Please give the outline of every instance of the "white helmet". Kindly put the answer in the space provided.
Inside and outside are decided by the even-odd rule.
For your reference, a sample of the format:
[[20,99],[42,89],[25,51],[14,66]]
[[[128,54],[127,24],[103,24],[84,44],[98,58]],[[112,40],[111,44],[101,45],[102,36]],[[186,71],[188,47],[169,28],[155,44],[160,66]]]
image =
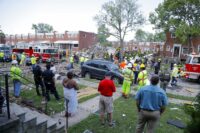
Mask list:
[[130,62],[127,66],[127,68],[132,68],[132,64]]
[[14,65],[18,63],[16,60],[13,60],[12,63]]

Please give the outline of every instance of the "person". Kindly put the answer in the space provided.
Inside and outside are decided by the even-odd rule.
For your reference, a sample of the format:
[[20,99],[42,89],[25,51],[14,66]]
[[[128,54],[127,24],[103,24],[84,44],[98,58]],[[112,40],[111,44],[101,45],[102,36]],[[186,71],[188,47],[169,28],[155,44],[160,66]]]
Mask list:
[[110,57],[110,61],[113,62],[113,54],[111,52]]
[[36,59],[34,55],[33,54],[31,58],[32,70],[33,70],[35,66],[36,62]]
[[100,112],[100,116],[101,124],[104,125],[105,123],[104,115],[106,111],[108,118],[109,122],[109,126],[113,126],[114,124],[112,119],[113,107],[113,97],[112,97],[114,92],[116,92],[116,88],[113,81],[111,80],[111,76],[112,76],[111,72],[108,72],[105,74],[105,78],[101,81],[100,82],[98,86],[98,92],[100,93],[99,106]]
[[17,60],[17,56],[15,52],[13,52],[12,55],[12,61],[15,60]]
[[39,85],[41,87],[42,95],[43,96],[45,96],[45,93],[44,84],[42,80],[42,70],[39,64],[40,61],[39,60],[35,61],[37,62],[36,65],[33,70],[34,79],[36,88],[36,92],[39,97],[41,95],[39,89]]
[[140,71],[138,75],[138,90],[142,87],[149,84],[148,81],[149,83],[148,79],[147,75],[148,76],[147,72],[145,68],[145,66],[146,65],[142,64],[140,66]]
[[156,75],[155,75],[151,77],[151,85],[148,85],[143,87],[137,92],[135,97],[136,101],[137,108],[138,112],[138,118],[137,122],[136,129],[135,133],[143,133],[143,131],[146,124],[146,132],[149,133],[154,133],[155,128],[161,116],[165,110],[165,106],[166,107],[168,103],[166,94],[163,89],[159,88],[157,85],[159,82],[159,77]]
[[178,73],[178,69],[177,64],[174,64],[173,70],[172,71],[172,75],[171,73],[172,77],[171,86],[177,86],[177,81]]
[[67,78],[64,79],[62,85],[63,83],[63,87],[65,102],[65,106],[66,110],[65,117],[69,117],[75,114],[77,110],[78,103],[77,96],[77,90],[79,90],[79,88],[75,80],[73,80],[73,76],[74,76],[73,72],[69,71],[67,74]]
[[2,114],[3,113],[2,108],[3,108],[4,100],[5,100],[2,93],[2,89],[0,85],[0,114]]
[[4,52],[2,51],[0,51],[0,62],[4,62]]
[[128,98],[129,96],[131,85],[133,78],[132,64],[130,62],[127,66],[127,68],[125,68],[122,72],[124,76],[124,79],[122,87],[122,95],[124,98]]
[[75,68],[73,67],[74,59],[74,58],[71,54],[70,59],[70,64],[71,68]]
[[84,62],[84,57],[85,56],[81,55],[80,60],[80,64],[81,68]]
[[24,52],[21,54],[21,56],[20,65],[25,66],[26,60],[26,56]]
[[125,69],[126,64],[125,59],[123,59],[119,66],[120,66],[120,69]]
[[50,67],[50,64],[47,64],[46,66],[46,70],[42,73],[43,81],[46,88],[46,97],[47,101],[50,101],[49,91],[51,91],[52,95],[53,93],[57,101],[58,100],[60,99],[57,91],[55,85],[55,80],[54,75],[55,77],[54,73],[50,70],[51,65]]
[[134,70],[133,68],[134,74],[134,84],[137,84],[138,75],[140,67],[139,63],[138,65],[138,60],[136,60],[133,65]]
[[53,61],[51,61],[50,66],[51,66],[50,69],[55,75],[56,72],[56,68]]
[[17,98],[19,98],[20,94],[21,86],[20,78],[21,80],[22,71],[17,65],[18,63],[15,59],[14,61],[13,59],[12,64],[10,71],[10,74],[13,81],[14,87],[14,96]]
[[158,62],[155,62],[154,65],[154,74],[158,74],[159,72],[159,66]]
[[171,79],[170,74],[168,71],[169,70],[164,69],[164,71],[163,71],[159,74],[160,84],[160,88],[162,88],[165,92],[168,85],[168,83],[169,83]]

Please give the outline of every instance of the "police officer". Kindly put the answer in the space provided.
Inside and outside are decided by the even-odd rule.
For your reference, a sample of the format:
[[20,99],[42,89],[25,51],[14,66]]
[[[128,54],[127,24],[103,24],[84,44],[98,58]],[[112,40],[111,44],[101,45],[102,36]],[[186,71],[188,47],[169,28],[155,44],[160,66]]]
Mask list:
[[46,69],[42,74],[43,79],[46,89],[46,97],[47,101],[50,101],[49,90],[53,95],[54,93],[54,95],[57,101],[58,100],[60,99],[57,91],[55,85],[55,80],[54,75],[55,77],[54,73],[50,70],[51,65],[50,67],[50,64],[48,64],[46,65]]
[[33,70],[35,84],[36,88],[36,92],[39,97],[41,95],[39,89],[39,85],[41,88],[42,92],[42,96],[45,96],[45,92],[44,85],[42,79],[42,70],[39,64],[39,60],[37,60],[37,62]]
[[14,95],[17,99],[20,95],[21,85],[20,78],[21,80],[22,70],[17,66],[18,62],[15,60],[12,61],[12,66],[10,70],[10,74],[13,81],[14,87]]

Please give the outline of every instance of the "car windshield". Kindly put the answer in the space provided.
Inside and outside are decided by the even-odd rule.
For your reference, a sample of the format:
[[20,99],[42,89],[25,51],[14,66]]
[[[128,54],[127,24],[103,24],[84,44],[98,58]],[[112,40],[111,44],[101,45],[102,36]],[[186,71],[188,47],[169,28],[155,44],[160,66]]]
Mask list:
[[188,56],[186,60],[186,64],[189,64],[192,57],[190,56]]
[[109,64],[108,66],[110,70],[117,71],[119,70],[118,66],[114,64]]

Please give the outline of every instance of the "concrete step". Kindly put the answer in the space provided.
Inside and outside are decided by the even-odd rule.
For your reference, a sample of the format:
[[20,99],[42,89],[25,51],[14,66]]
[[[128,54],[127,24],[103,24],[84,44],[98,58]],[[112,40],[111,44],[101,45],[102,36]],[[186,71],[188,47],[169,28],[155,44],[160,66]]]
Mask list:
[[36,132],[39,133],[39,132],[43,133],[47,132],[47,119],[42,117],[42,113],[41,115],[40,113],[36,111],[33,111],[31,112],[37,116],[36,123]]
[[26,113],[21,107],[14,103],[11,103],[10,106],[10,114],[15,114],[18,118],[19,116],[19,118],[22,123],[25,119],[25,115]]
[[28,132],[32,133],[36,133],[36,119],[37,117],[30,112],[27,112],[25,115],[25,119],[23,123],[23,132],[24,132],[27,133],[25,132],[30,133]]

